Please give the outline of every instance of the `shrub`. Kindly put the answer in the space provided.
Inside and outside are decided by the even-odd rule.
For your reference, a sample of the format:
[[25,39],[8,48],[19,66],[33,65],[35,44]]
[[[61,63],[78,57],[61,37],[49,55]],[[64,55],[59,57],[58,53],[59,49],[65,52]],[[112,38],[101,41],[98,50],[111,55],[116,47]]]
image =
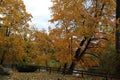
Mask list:
[[102,72],[110,74],[114,74],[115,75],[120,74],[120,53],[116,53],[115,46],[111,44],[109,44],[106,48],[104,54],[103,52],[103,56],[102,54],[99,59],[100,59],[99,66],[100,67],[98,67],[100,72]]
[[37,70],[38,68],[38,66],[30,65],[17,65],[16,70],[17,68],[18,72],[33,72]]

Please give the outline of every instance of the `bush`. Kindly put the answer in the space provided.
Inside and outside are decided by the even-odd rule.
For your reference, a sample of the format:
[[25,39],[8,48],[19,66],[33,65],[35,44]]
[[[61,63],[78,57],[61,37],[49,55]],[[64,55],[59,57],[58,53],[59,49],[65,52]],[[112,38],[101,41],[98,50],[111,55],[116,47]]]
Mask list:
[[17,65],[16,70],[17,68],[18,72],[32,72],[36,71],[39,67],[40,66],[28,65]]
[[112,74],[116,76],[116,77],[120,76],[119,73],[120,75],[120,53],[116,53],[115,45],[114,45],[110,43],[109,42],[108,46],[106,46],[105,50],[103,54],[103,56],[102,54],[99,58],[100,62],[99,63],[98,70],[99,72],[103,72],[108,74]]

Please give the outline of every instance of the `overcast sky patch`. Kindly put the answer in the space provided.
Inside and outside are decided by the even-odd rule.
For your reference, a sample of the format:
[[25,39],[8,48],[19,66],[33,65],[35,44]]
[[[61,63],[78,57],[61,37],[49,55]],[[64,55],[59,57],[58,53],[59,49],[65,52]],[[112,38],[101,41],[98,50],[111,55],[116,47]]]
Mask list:
[[26,6],[26,8],[27,12],[31,13],[33,17],[32,21],[33,23],[34,24],[35,24],[38,29],[43,29],[43,28],[47,30],[49,25],[50,27],[51,25],[54,26],[52,24],[47,21],[51,18],[50,17],[51,13],[50,12],[49,7],[52,5],[51,0],[23,0]]

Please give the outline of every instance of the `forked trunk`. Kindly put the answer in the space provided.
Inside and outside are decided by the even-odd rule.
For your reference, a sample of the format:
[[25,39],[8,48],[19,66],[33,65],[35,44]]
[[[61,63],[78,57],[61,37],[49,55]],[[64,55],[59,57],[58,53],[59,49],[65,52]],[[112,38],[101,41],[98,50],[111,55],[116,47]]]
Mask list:
[[83,48],[78,48],[75,53],[74,59],[71,64],[69,68],[69,72],[68,70],[69,74],[72,74],[74,69],[76,65],[76,62],[80,61],[82,57],[85,53],[86,49],[87,50],[89,43],[90,45],[91,38],[84,38],[86,39],[82,42],[83,43],[79,45]]

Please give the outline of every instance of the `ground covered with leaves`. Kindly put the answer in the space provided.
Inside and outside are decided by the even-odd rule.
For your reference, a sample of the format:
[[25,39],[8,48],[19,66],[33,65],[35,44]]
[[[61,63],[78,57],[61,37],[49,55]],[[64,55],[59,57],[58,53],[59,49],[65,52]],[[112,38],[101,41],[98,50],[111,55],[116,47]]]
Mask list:
[[86,77],[82,78],[81,76],[69,75],[63,75],[56,73],[50,73],[52,74],[48,73],[44,72],[44,73],[39,72],[31,73],[26,73],[12,72],[14,73],[10,73],[12,74],[8,76],[2,76],[1,74],[0,79],[1,80],[103,80],[105,79],[101,79],[99,78],[100,79],[93,77],[95,78],[91,77]]

